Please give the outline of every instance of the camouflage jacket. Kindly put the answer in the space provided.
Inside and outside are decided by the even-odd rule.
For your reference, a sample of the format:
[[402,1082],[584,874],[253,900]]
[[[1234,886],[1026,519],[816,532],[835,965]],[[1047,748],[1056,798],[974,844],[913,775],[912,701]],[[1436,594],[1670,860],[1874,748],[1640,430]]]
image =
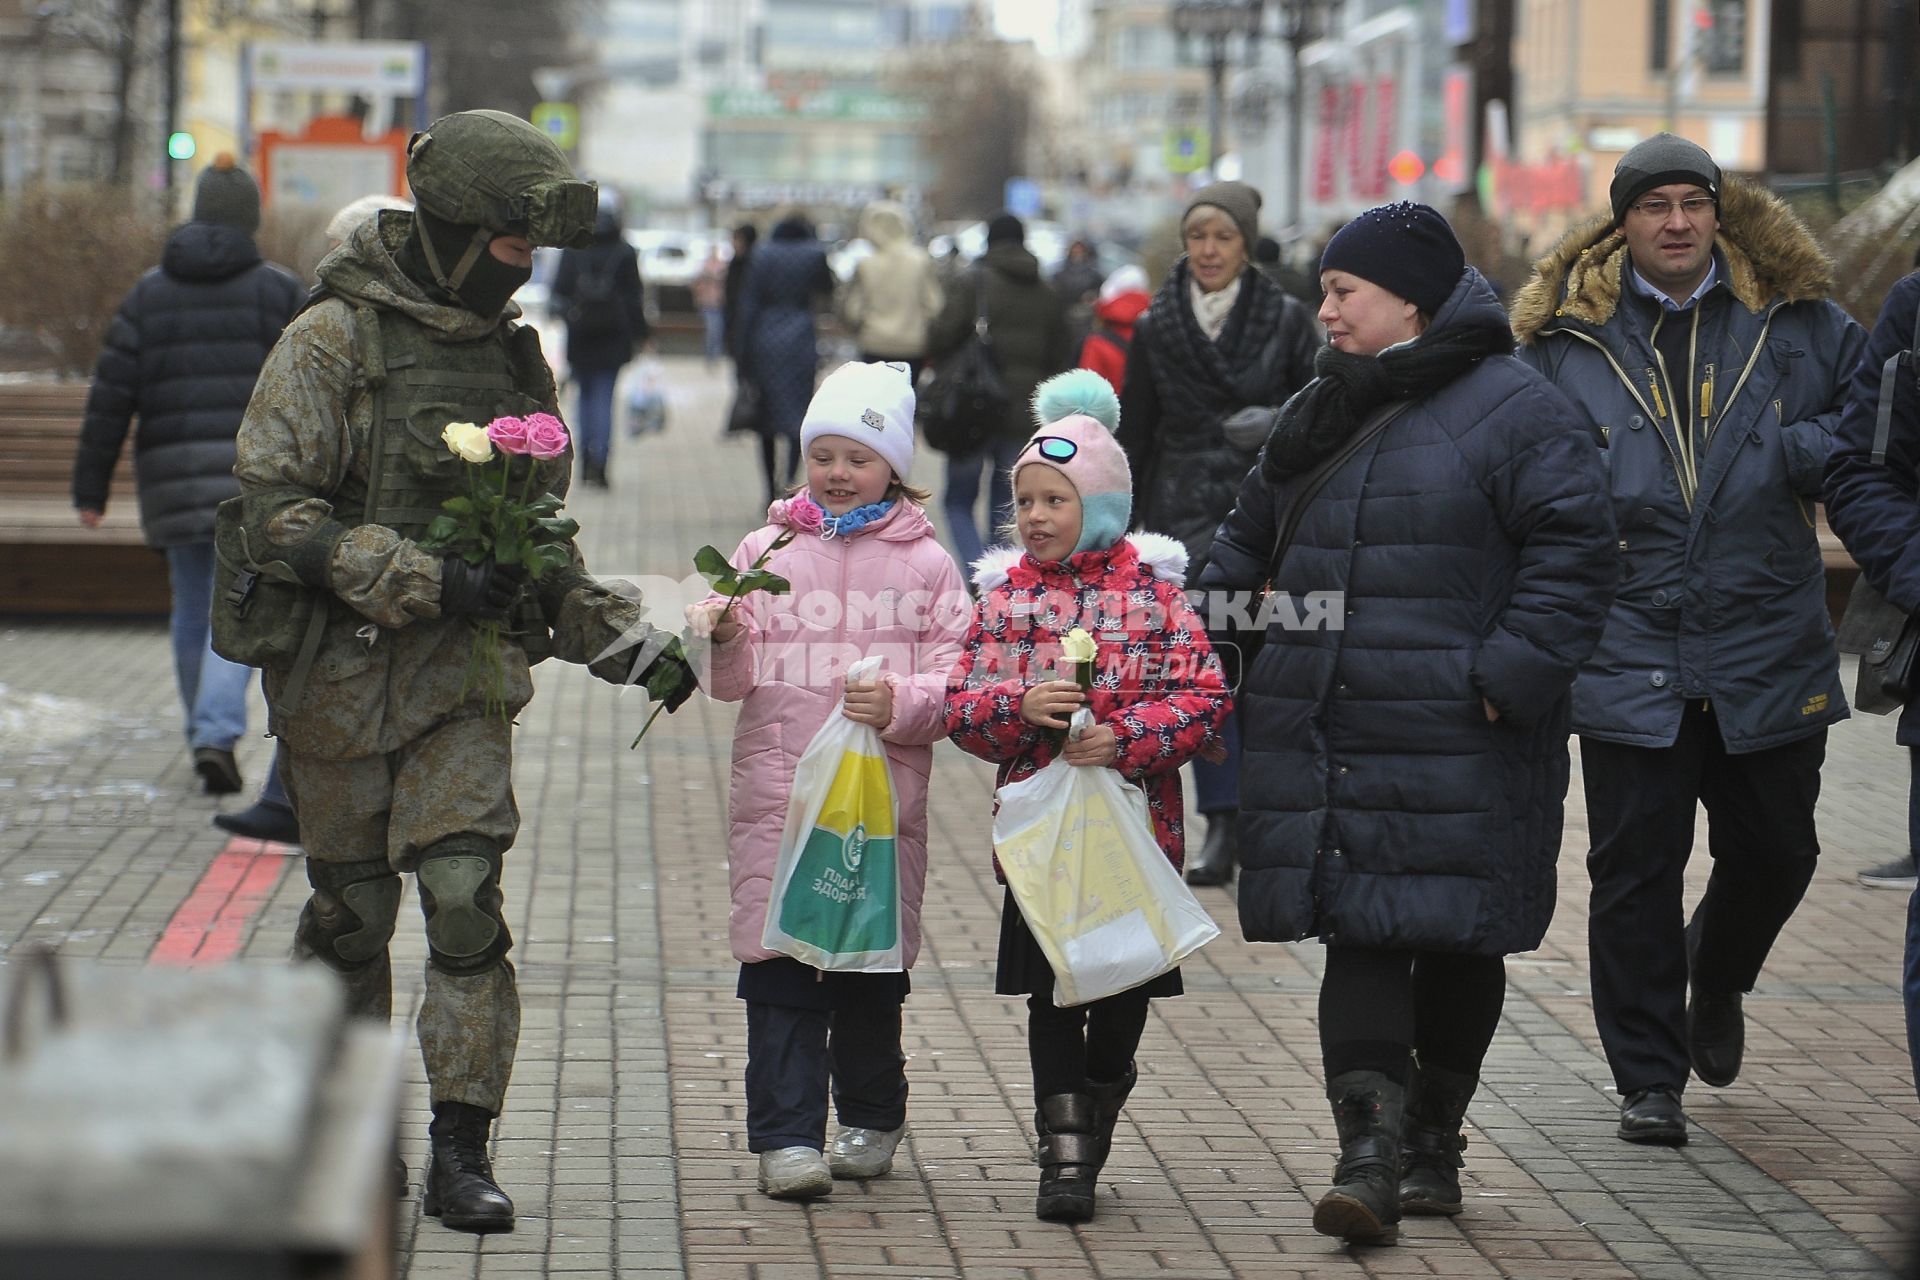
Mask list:
[[[480,691],[464,688],[474,629],[466,620],[440,618],[440,552],[424,550],[402,533],[379,524],[335,521],[330,494],[366,487],[375,396],[356,367],[355,306],[399,313],[448,344],[483,339],[518,313],[491,320],[429,300],[393,259],[407,234],[409,214],[383,212],[321,263],[319,275],[333,296],[309,308],[290,324],[264,365],[239,433],[235,473],[242,486],[249,535],[297,568],[303,581],[327,594],[329,614],[321,647],[297,707],[279,706],[289,672],[269,666],[264,673],[272,731],[293,751],[342,760],[392,751],[450,719],[482,714]],[[588,666],[596,676],[623,683],[637,651],[619,641],[643,643],[650,634],[634,593],[620,594],[590,576],[575,546],[572,569],[543,575],[535,587],[541,620],[538,637],[509,636],[504,648],[506,703],[516,713],[532,696],[527,647]],[[543,372],[539,400],[546,411],[558,413],[551,376]],[[563,457],[550,490],[564,497],[571,457]],[[513,337],[538,352],[530,332]]]

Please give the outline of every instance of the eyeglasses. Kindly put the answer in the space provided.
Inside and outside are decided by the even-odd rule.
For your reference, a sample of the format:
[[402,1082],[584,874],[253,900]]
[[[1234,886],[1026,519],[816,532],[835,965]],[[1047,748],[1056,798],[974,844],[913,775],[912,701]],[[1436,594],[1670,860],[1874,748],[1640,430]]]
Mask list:
[[[1651,198],[1632,203],[1631,209],[1649,219],[1662,220],[1669,217],[1675,206],[1675,202],[1662,198]],[[1698,219],[1710,211],[1716,204],[1714,198],[1707,196],[1687,197],[1677,203],[1688,219]]]
[[1075,442],[1068,438],[1053,436],[1041,436],[1035,438],[1034,443],[1040,455],[1048,460],[1063,462],[1070,460],[1077,454],[1079,447]]

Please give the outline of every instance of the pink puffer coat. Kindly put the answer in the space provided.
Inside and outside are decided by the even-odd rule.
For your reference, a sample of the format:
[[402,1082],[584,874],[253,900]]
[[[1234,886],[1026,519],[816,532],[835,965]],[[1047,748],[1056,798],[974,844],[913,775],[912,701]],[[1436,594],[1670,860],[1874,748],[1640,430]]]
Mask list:
[[[919,951],[921,903],[926,879],[927,790],[933,743],[945,735],[945,684],[971,620],[971,603],[957,568],[920,507],[902,498],[892,512],[848,538],[802,532],[764,567],[790,580],[790,595],[750,594],[734,608],[746,627],[732,642],[714,648],[706,689],[715,700],[743,702],[733,742],[730,804],[731,944],[735,959],[751,963],[774,957],[761,943],[774,871],[798,760],[838,703],[847,667],[863,656],[882,655],[883,678],[893,686],[893,721],[884,733],[898,804],[904,964],[911,968]],[[770,524],[745,538],[730,560],[743,571],[786,529],[785,501],[769,510]]]

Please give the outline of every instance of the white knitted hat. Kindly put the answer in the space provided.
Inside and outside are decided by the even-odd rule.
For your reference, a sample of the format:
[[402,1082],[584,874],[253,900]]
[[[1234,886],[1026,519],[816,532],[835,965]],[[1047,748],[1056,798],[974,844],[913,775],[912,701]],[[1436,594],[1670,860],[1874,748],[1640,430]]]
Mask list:
[[915,447],[915,394],[906,365],[898,362],[871,363],[847,362],[826,376],[811,400],[801,425],[801,446],[804,451],[819,436],[836,435],[867,443],[888,463],[901,482],[909,480]]

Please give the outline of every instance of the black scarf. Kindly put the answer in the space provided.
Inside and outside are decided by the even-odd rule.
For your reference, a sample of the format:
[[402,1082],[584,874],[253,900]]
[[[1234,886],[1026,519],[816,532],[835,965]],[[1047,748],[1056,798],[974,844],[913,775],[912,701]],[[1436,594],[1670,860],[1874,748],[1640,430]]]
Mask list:
[[1184,257],[1177,261],[1151,304],[1156,374],[1169,380],[1162,403],[1180,403],[1202,420],[1215,421],[1266,394],[1268,341],[1281,331],[1285,296],[1265,277],[1250,267],[1241,276],[1241,292],[1217,341],[1208,337],[1194,315],[1189,294],[1189,267]]
[[1362,356],[1323,346],[1315,356],[1315,378],[1284,404],[1266,448],[1264,468],[1267,478],[1274,483],[1307,470],[1334,451],[1379,407],[1393,400],[1423,398],[1460,377],[1487,356],[1512,352],[1513,336],[1505,326],[1471,325],[1429,331],[1410,344],[1392,347],[1376,356]]

